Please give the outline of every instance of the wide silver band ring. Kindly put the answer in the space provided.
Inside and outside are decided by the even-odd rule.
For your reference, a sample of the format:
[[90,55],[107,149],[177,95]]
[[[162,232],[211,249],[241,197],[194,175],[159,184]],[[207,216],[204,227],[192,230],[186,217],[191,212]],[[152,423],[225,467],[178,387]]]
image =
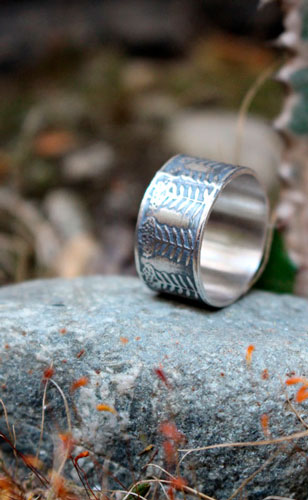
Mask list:
[[251,169],[182,155],[178,155],[171,159],[158,171],[144,194],[139,213],[136,231],[135,256],[137,271],[142,280],[153,290],[201,301],[210,306],[221,307],[231,304],[248,290],[259,272],[264,260],[269,224],[269,205],[264,189]]

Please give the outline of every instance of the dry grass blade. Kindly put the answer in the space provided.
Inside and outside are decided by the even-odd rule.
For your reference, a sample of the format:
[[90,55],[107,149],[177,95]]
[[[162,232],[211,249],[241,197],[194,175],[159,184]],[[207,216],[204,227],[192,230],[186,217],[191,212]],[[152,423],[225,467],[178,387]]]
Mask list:
[[56,387],[62,398],[64,403],[66,414],[67,419],[68,431],[71,435],[72,432],[72,429],[70,412],[67,400],[64,394],[64,393],[57,383],[52,379],[50,377],[49,381]]
[[[144,498],[140,493],[136,493],[132,491],[127,492],[126,490],[115,490],[116,493],[122,493],[126,494],[123,500],[128,498],[128,494],[130,496],[138,497],[136,498],[143,500],[147,500],[145,496]],[[148,481],[143,481],[146,482]]]
[[[131,490],[127,492],[126,490],[126,494],[123,500],[127,500],[127,499],[132,493],[132,489],[141,484],[150,483],[158,483],[170,485],[172,484],[172,481],[157,478],[153,479],[148,479],[140,481],[133,485],[133,486]],[[192,488],[186,485],[183,485],[183,491],[191,494],[200,498],[204,500],[216,500],[216,499],[198,491],[198,490]],[[143,498],[140,495],[139,496],[139,498]],[[119,491],[121,490],[117,490],[115,491]]]
[[42,402],[42,415],[41,420],[40,435],[39,442],[36,454],[36,458],[38,458],[40,453],[41,446],[43,438],[44,428],[45,413],[46,397],[48,384],[49,380],[46,380],[45,387],[44,385],[44,390]]
[[[156,500],[157,498],[157,496],[158,488],[161,487],[161,483],[157,482],[154,484],[154,488],[153,488],[151,500]],[[163,486],[162,488],[165,493],[165,489]],[[169,500],[169,498],[167,499]]]
[[0,432],[0,438],[2,438],[12,449],[16,454],[24,463],[35,475],[38,478],[42,485],[46,487],[49,486],[49,482],[45,476],[35,467],[28,461],[27,461],[25,456],[16,448],[11,440],[4,434]]
[[262,446],[287,442],[306,437],[308,436],[308,430],[296,433],[295,433],[288,436],[284,436],[277,438],[270,439],[257,441],[235,442],[227,443],[223,443],[196,448],[188,449],[180,449],[179,451],[184,453],[183,457],[182,457],[180,462],[182,462],[190,453],[195,452],[221,448],[244,447],[251,447]]
[[300,415],[299,413],[292,403],[287,392],[285,388],[285,385],[280,377],[281,386],[282,386],[285,396],[287,402],[290,407],[291,411],[295,414],[298,419],[306,429],[308,429],[308,425],[303,419]]
[[[64,403],[65,410],[67,419],[68,430],[68,434],[71,435],[72,432],[71,419],[68,403],[64,393],[57,383],[51,378],[49,380],[56,388],[60,394]],[[54,483],[56,478],[60,476],[62,472],[69,455],[69,451],[70,450],[66,449],[61,462],[57,470],[52,469],[51,480],[51,484],[53,484]],[[53,489],[51,488],[47,496],[47,500],[51,499],[53,495]]]
[[9,424],[7,410],[4,402],[1,397],[0,399],[0,403],[3,409],[5,420],[9,434],[10,438],[12,442],[13,444],[14,442],[14,436],[12,432]]
[[15,447],[16,445],[16,441],[17,443],[16,435],[15,426],[13,423],[12,427],[13,439],[13,443]]
[[71,457],[71,461],[74,467],[83,486],[85,491],[88,498],[91,499],[91,494],[92,494],[95,500],[98,500],[98,498],[95,494],[93,490],[90,486],[87,479],[86,475],[84,471],[73,458],[74,457]]
[[295,414],[298,419],[306,429],[308,429],[308,425],[301,416],[297,410],[291,402],[287,394],[286,400],[287,398],[287,402],[290,407],[292,412]]
[[166,491],[165,486],[160,482],[159,478],[157,478],[158,482],[157,485],[162,489],[164,496],[168,499],[166,500],[170,500],[170,499],[167,492]]
[[35,251],[38,260],[41,265],[50,265],[53,260],[55,255],[59,252],[60,246],[59,238],[51,224],[42,216],[40,212],[32,202],[26,201],[11,190],[4,188],[0,188],[0,209],[4,214],[8,214],[16,223],[20,233],[24,236],[27,233],[26,239],[29,246],[33,247]]
[[227,500],[231,500],[235,498],[246,486],[250,482],[275,459],[278,454],[279,454],[280,450],[278,450],[270,456],[259,468],[246,479],[241,483],[241,484]]
[[288,497],[274,496],[273,496],[269,496],[263,499],[264,500],[295,500]]
[[105,459],[102,467],[103,473],[101,481],[101,491],[104,495],[104,492],[108,490],[109,475],[110,463],[110,456],[107,456]]
[[157,464],[151,463],[150,464],[149,462],[148,467],[150,466],[155,467],[173,479],[176,477],[162,467]]
[[273,74],[276,70],[279,64],[276,62],[269,67],[265,69],[259,76],[248,90],[241,104],[238,114],[237,128],[235,149],[234,160],[235,164],[240,164],[241,151],[243,134],[245,119],[247,115],[250,106],[259,89]]
[[183,486],[183,490],[205,500],[215,500],[214,498],[200,492],[199,491],[192,488],[188,486]]

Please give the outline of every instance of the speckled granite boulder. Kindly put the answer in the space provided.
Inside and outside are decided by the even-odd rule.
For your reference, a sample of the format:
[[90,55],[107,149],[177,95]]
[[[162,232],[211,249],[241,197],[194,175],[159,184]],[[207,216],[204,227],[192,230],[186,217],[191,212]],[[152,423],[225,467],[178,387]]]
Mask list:
[[[6,405],[10,423],[15,425],[18,449],[26,453],[35,453],[39,439],[43,388],[42,377],[44,370],[53,362],[55,380],[66,394],[70,405],[75,438],[103,463],[106,456],[111,460],[110,469],[128,487],[132,480],[132,471],[145,477],[154,470],[140,471],[150,458],[149,454],[139,454],[151,443],[159,451],[154,461],[163,465],[163,447],[159,424],[165,420],[172,420],[187,438],[179,447],[186,448],[233,441],[251,441],[265,439],[260,420],[263,413],[269,416],[269,431],[274,438],[305,430],[287,402],[287,393],[302,417],[308,417],[308,401],[298,405],[294,400],[296,388],[284,386],[285,378],[291,374],[304,375],[308,373],[308,305],[304,299],[254,291],[229,308],[214,311],[157,296],[148,291],[136,278],[91,277],[71,280],[52,280],[31,282],[4,288],[0,291],[0,395]],[[300,500],[308,498],[307,454],[307,438],[284,444],[243,448],[224,448],[190,454],[182,463],[182,474],[192,486],[218,499],[226,499],[272,455],[273,461],[244,488],[244,498],[261,499],[269,495],[286,496]],[[51,383],[47,391],[46,420],[41,459],[46,462],[52,456],[53,436],[67,428],[62,399]],[[84,376],[89,378],[89,384],[71,393],[72,381]],[[245,358],[247,348],[251,344],[255,346],[249,366]],[[84,463],[90,478],[94,476],[92,461],[88,458]],[[115,409],[115,413],[96,410],[99,403]],[[166,385],[156,368],[162,369],[168,380]],[[1,417],[0,430],[7,433],[5,422]]]

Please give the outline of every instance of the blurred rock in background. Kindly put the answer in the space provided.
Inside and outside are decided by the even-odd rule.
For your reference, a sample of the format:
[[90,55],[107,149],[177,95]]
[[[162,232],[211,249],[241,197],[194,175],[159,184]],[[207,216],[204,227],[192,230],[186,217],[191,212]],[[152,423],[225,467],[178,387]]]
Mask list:
[[189,155],[193,155],[233,164],[241,164],[253,168],[263,182],[273,206],[277,200],[277,196],[279,192],[279,180],[278,169],[281,161],[282,147],[281,141],[277,133],[264,121],[250,116],[245,122],[240,138],[237,128],[238,117],[236,113],[219,110],[212,111],[186,110],[175,114],[168,127],[166,134],[167,144],[172,150]]
[[[257,8],[257,0],[81,0],[77,2],[3,0],[0,5],[0,277],[2,283],[47,276],[73,276],[97,272],[135,274],[133,251],[135,222],[143,192],[157,169],[173,154],[181,152],[248,164],[257,168],[274,201],[278,190],[277,168],[280,152],[280,144],[269,124],[281,107],[282,90],[278,83],[269,79],[260,88],[251,106],[252,117],[247,118],[243,136],[239,137],[236,131],[239,108],[245,96],[258,77],[278,60],[279,52],[268,42],[281,31],[281,14],[278,3],[272,1],[262,10]],[[242,145],[238,159],[235,154],[239,140]]]
[[0,65],[5,68],[17,67],[21,64],[31,64],[50,50],[56,50],[66,45],[76,49],[93,47],[103,42],[121,45],[131,50],[148,55],[174,55],[187,50],[188,43],[201,34],[218,27],[227,31],[251,37],[275,38],[281,30],[281,13],[277,2],[268,3],[262,10],[258,10],[258,0],[170,0],[80,0],[76,2],[66,2],[62,0],[46,1],[27,0],[23,2],[16,0],[2,0],[0,7]]

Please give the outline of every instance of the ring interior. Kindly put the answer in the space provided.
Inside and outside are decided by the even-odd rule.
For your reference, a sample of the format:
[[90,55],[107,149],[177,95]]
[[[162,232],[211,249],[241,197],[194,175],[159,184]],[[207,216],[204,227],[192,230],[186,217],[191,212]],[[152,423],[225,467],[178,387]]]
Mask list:
[[202,285],[204,289],[206,300],[212,306],[220,307],[230,304],[247,290],[253,277],[259,268],[263,255],[266,238],[268,222],[268,206],[266,196],[263,189],[256,178],[249,174],[242,174],[231,180],[222,190],[214,204],[208,219],[203,227],[201,248],[199,260],[199,269]]

